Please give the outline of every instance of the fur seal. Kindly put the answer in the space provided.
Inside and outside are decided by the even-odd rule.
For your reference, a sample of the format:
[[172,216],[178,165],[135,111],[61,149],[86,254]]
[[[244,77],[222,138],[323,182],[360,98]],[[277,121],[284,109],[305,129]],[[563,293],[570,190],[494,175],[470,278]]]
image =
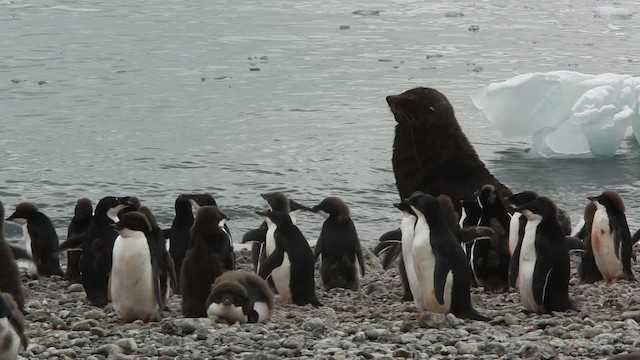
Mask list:
[[59,258],[56,252],[58,245],[59,239],[54,226],[50,219],[44,213],[40,212],[37,206],[33,203],[28,202],[24,202],[17,205],[15,211],[5,220],[14,222],[22,226],[27,252],[30,252],[37,269],[33,269],[30,265],[28,272],[31,277],[46,276],[54,275],[63,276],[63,272],[60,266]]
[[191,237],[193,245],[187,252],[182,264],[180,284],[182,297],[182,314],[186,317],[207,317],[206,301],[213,283],[224,271],[234,270],[228,262],[229,251],[233,252],[228,234],[219,224],[227,218],[216,206],[207,205],[199,207],[191,232]]
[[[4,221],[0,221],[0,291],[8,293],[12,295],[16,302],[20,311],[24,311],[24,306],[25,296],[21,281],[20,272],[15,260],[13,252],[11,248],[4,238]],[[1,201],[0,204],[0,219],[4,219],[4,207]]]
[[453,107],[443,94],[432,88],[418,87],[397,95],[386,96],[386,100],[397,122],[395,129],[392,162],[397,187],[401,200],[410,197],[412,192],[419,191],[436,196],[443,194],[448,195],[457,207],[463,201],[471,201],[475,199],[474,193],[485,184],[493,185],[502,199],[512,195],[511,191],[490,173],[461,129],[454,113]]
[[341,199],[337,197],[327,197],[311,209],[312,212],[328,215],[323,224],[314,251],[314,264],[321,256],[320,277],[326,291],[334,288],[345,288],[357,291],[360,284],[360,276],[364,277],[365,270],[361,244],[347,204]]
[[250,323],[265,322],[269,320],[273,312],[274,306],[273,295],[266,281],[255,273],[239,270],[224,272],[214,283],[206,303],[208,317],[217,322],[221,320],[231,323]]
[[[68,238],[85,233],[88,229],[93,215],[93,207],[90,199],[86,198],[81,198],[76,203],[74,211],[74,215],[67,229],[67,238]],[[65,279],[73,283],[81,283],[81,276],[79,267],[79,263],[81,255],[81,249],[71,249],[67,251],[67,266],[65,272]]]

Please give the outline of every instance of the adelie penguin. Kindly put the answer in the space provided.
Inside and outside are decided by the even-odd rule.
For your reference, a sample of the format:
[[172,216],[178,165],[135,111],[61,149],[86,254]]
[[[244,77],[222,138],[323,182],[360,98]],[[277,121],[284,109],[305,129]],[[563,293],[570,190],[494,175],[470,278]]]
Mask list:
[[[266,201],[270,211],[283,211],[289,213],[290,216],[294,225],[297,224],[297,216],[302,212],[307,211],[310,209],[294,201],[289,198],[282,192],[261,193],[261,197]],[[251,230],[244,234],[242,239],[242,243],[252,242],[252,262],[257,273],[258,267],[260,261],[263,261],[266,256],[265,249],[266,234],[268,229],[266,222],[263,221],[261,225],[256,229]]]
[[25,334],[25,323],[24,318],[10,294],[6,293],[0,293],[0,359],[16,359],[20,348],[26,349],[28,344],[28,340]]
[[[67,239],[77,235],[81,235],[87,231],[90,225],[93,214],[93,207],[90,199],[86,198],[81,198],[76,203],[74,211],[74,215],[67,229]],[[73,283],[81,283],[81,277],[79,265],[81,254],[81,249],[72,249],[67,251],[67,265],[65,273],[65,279]]]
[[[20,272],[15,260],[13,252],[11,248],[4,238],[4,221],[0,221],[0,291],[8,293],[12,295],[16,302],[20,311],[24,311],[25,294],[22,286]],[[0,204],[0,219],[4,219],[4,207],[1,201]]]
[[545,313],[556,311],[565,311],[573,308],[573,304],[569,299],[568,290],[570,275],[570,260],[564,232],[557,220],[557,208],[551,199],[541,196],[515,210],[527,218],[523,239],[517,246],[515,252],[520,255],[511,259],[511,282],[518,278],[521,303],[528,312]]
[[235,270],[229,260],[229,252],[233,252],[228,234],[219,224],[228,218],[215,206],[202,206],[198,210],[191,232],[191,237],[193,245],[187,252],[182,264],[180,284],[182,297],[182,314],[186,317],[207,317],[206,301],[213,283],[224,271]]
[[194,221],[191,201],[186,197],[181,195],[176,198],[174,205],[175,213],[171,228],[168,231],[169,245],[169,252],[175,264],[176,275],[179,283],[181,269],[184,257],[191,245],[191,238],[190,231]]
[[206,301],[207,313],[208,317],[216,322],[239,323],[250,323],[265,322],[269,320],[272,314],[274,306],[273,295],[266,281],[255,273],[239,270],[225,272],[216,280]]
[[264,279],[270,276],[283,303],[293,303],[297,305],[311,304],[315,306],[322,306],[316,295],[314,272],[314,255],[307,241],[301,232],[292,222],[288,213],[280,211],[257,212],[267,223],[268,229],[266,243],[267,259],[260,265],[259,274]]
[[84,234],[73,236],[61,244],[58,251],[82,247],[82,254],[80,260],[80,268],[83,286],[87,295],[88,302],[94,306],[103,307],[108,303],[107,295],[109,275],[112,264],[113,246],[118,234],[112,226],[118,218],[118,213],[129,205],[129,197],[120,198],[108,196],[101,199],[96,206],[94,215],[88,230]]
[[36,270],[29,266],[28,273],[32,277],[56,275],[63,276],[63,272],[60,266],[58,254],[56,252],[58,245],[59,239],[51,220],[43,213],[39,211],[38,207],[34,204],[29,202],[24,202],[17,205],[15,212],[5,220],[12,221],[22,226],[23,234],[25,239],[27,252],[31,255],[36,266]]
[[310,210],[326,217],[314,251],[315,262],[321,257],[320,277],[325,290],[329,290],[333,288],[344,288],[356,291],[360,284],[360,276],[364,277],[365,269],[361,244],[354,224],[350,216],[349,208],[343,200],[337,197],[327,197]]
[[604,191],[600,196],[589,197],[589,200],[594,201],[596,206],[596,210],[593,216],[590,240],[590,244],[596,264],[605,281],[612,282],[616,282],[621,279],[632,281],[636,281],[631,269],[631,259],[633,255],[633,245],[625,213],[625,206],[623,201],[619,194],[613,191]]
[[162,253],[163,247],[158,246],[158,239],[164,241],[161,234],[155,233],[147,217],[141,212],[136,211],[125,213],[120,221],[112,226],[119,234],[114,243],[113,250],[113,262],[109,282],[109,294],[115,311],[120,319],[126,322],[140,320],[147,322],[157,319],[168,298],[168,276],[161,277],[161,273],[167,274],[167,264],[163,262]]
[[446,224],[440,204],[437,199],[430,195],[420,195],[409,198],[408,203],[417,218],[412,247],[412,255],[421,297],[414,295],[416,303],[421,305],[420,309],[432,312],[445,313],[452,313],[458,317],[485,321],[489,319],[481,315],[472,308],[470,294],[471,272],[468,260],[458,241]]

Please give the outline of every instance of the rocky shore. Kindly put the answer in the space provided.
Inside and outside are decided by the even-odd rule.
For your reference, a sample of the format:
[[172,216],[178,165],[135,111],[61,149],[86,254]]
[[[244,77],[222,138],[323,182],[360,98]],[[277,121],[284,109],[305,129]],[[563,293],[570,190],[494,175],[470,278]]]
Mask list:
[[[30,344],[20,355],[25,358],[50,359],[266,359],[290,358],[313,359],[388,359],[394,358],[447,359],[471,358],[476,359],[584,359],[605,358],[614,354],[640,352],[640,294],[637,283],[622,281],[616,284],[581,284],[575,274],[576,257],[572,257],[574,277],[571,281],[570,294],[580,310],[550,315],[524,314],[517,293],[490,294],[476,288],[472,289],[472,301],[477,311],[494,319],[488,323],[459,319],[450,314],[419,313],[413,303],[401,301],[402,292],[396,266],[385,273],[369,251],[368,270],[359,291],[335,289],[325,293],[317,283],[319,297],[325,307],[285,305],[277,307],[270,323],[237,325],[214,324],[208,319],[184,319],[180,313],[180,296],[171,296],[168,311],[163,312],[161,321],[145,324],[140,321],[126,324],[119,321],[110,305],[102,309],[87,305],[81,284],[71,284],[58,277],[24,280],[27,297],[27,327]],[[248,250],[237,251],[239,267],[250,269],[250,256]],[[634,272],[640,276],[640,266],[635,263]]]

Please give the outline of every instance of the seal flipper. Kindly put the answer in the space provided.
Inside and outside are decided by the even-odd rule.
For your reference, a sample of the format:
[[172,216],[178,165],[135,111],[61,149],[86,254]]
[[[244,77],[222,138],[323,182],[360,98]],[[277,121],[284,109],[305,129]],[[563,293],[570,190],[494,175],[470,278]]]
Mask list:
[[448,275],[452,270],[452,265],[447,259],[446,255],[439,251],[434,249],[435,257],[434,282],[434,287],[435,295],[436,299],[440,305],[444,305],[444,293]]

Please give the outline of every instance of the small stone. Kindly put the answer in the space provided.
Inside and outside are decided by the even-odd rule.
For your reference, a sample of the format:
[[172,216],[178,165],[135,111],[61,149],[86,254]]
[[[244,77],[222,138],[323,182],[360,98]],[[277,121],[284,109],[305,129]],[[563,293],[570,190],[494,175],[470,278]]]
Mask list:
[[636,321],[636,322],[640,322],[640,310],[635,310],[637,311],[626,311],[622,313],[621,318],[624,320],[628,319],[632,319]]
[[158,356],[158,351],[155,347],[151,346],[146,346],[139,349],[139,353],[143,355],[152,356]]
[[457,318],[454,314],[450,313],[446,315],[446,318],[448,323],[451,327],[455,327],[464,324],[465,322],[463,319]]
[[85,337],[82,337],[74,339],[71,342],[71,346],[83,347],[89,344],[90,342],[91,341],[87,338]]
[[611,345],[603,345],[605,346],[601,346],[598,350],[599,354],[604,355],[611,355],[615,353],[616,351],[615,347]]
[[409,358],[413,357],[412,353],[404,349],[398,349],[394,351],[393,356],[395,358]]
[[503,356],[506,352],[506,348],[503,344],[497,343],[493,342],[495,343],[490,343],[485,345],[485,349],[484,349],[486,353],[494,354],[499,356]]
[[306,330],[307,331],[312,331],[319,328],[322,328],[324,325],[322,320],[318,318],[313,318],[306,321],[302,324],[302,329]]
[[346,25],[343,25],[338,28],[341,30],[346,30],[350,29],[350,26]]
[[279,342],[275,341],[267,341],[263,343],[261,347],[263,349],[276,349],[280,348],[280,346]]
[[90,329],[91,334],[96,335],[99,337],[106,337],[108,334],[108,332],[104,329],[100,327],[94,327]]
[[200,328],[202,328],[202,326],[198,320],[196,319],[185,319],[179,323],[179,325],[184,335],[188,335],[193,333]]
[[84,292],[84,287],[81,285],[83,284],[75,283],[73,284],[71,284],[67,289],[68,292],[73,293]]
[[305,340],[304,336],[293,336],[288,338],[283,342],[282,346],[289,349],[299,349],[303,348],[305,344]]
[[455,345],[456,349],[457,349],[459,354],[467,354],[474,355],[479,351],[478,346],[476,343],[465,341],[458,341]]
[[385,288],[381,285],[377,283],[371,283],[366,289],[366,294],[369,295],[375,293],[380,293],[385,291]]
[[583,338],[590,339],[600,334],[601,332],[601,330],[597,328],[591,327],[586,327],[581,331],[581,335]]
[[104,312],[98,309],[94,309],[87,311],[83,314],[85,318],[89,319],[93,319],[98,320],[104,317]]
[[505,325],[509,326],[510,325],[514,325],[518,323],[518,320],[513,314],[507,313],[503,316]]
[[94,353],[106,356],[114,355],[122,352],[121,348],[119,346],[112,344],[107,344],[99,347]]
[[162,324],[160,331],[165,334],[169,335],[182,336],[183,334],[182,328],[177,324],[176,323],[171,321],[167,321]]
[[91,328],[91,324],[88,319],[74,324],[71,328],[71,330],[76,331],[89,331]]
[[60,330],[58,329],[64,330],[68,329],[68,327],[66,323],[59,317],[55,315],[52,315],[50,319],[50,321],[52,329],[56,330]]
[[447,323],[446,318],[444,314],[427,312],[425,312],[420,315],[419,323],[421,327],[432,328],[444,328]]
[[138,346],[133,338],[125,338],[117,340],[115,344],[119,346],[125,354],[131,354],[138,351]]
[[209,331],[204,327],[197,330],[196,330],[195,334],[196,336],[196,340],[202,341],[207,339],[209,335]]

